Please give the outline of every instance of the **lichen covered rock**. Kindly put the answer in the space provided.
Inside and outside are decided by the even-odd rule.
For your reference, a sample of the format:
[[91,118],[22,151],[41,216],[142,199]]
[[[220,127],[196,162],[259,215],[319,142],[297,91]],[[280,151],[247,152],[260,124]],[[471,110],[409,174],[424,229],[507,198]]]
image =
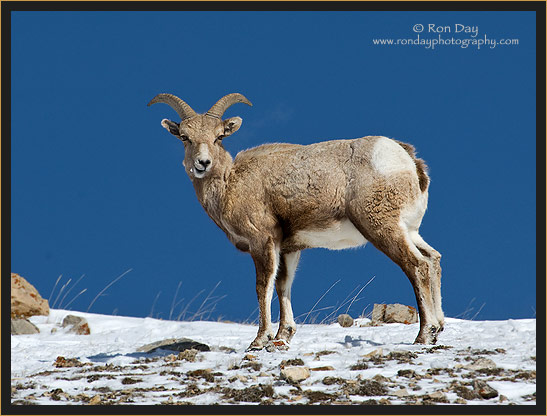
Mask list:
[[11,273],[11,318],[26,318],[37,315],[49,315],[49,306],[48,301],[42,298],[34,286],[32,285],[24,278],[15,273]]
[[416,309],[412,307],[400,304],[374,304],[372,315],[372,325],[380,325],[386,323],[397,323],[412,324],[418,322],[418,315]]

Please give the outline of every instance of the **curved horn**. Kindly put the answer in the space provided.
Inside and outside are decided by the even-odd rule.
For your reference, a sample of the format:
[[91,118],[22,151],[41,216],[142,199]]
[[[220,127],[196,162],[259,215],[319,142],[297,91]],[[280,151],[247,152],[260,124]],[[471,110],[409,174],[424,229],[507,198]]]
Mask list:
[[214,104],[211,108],[205,115],[217,118],[221,118],[225,111],[232,105],[236,103],[244,103],[252,107],[252,103],[245,97],[241,94],[237,93],[232,93],[223,97]]
[[180,117],[182,121],[191,117],[198,115],[196,113],[189,105],[179,98],[171,94],[162,93],[155,96],[148,104],[148,106],[157,103],[165,103],[172,107],[177,113]]

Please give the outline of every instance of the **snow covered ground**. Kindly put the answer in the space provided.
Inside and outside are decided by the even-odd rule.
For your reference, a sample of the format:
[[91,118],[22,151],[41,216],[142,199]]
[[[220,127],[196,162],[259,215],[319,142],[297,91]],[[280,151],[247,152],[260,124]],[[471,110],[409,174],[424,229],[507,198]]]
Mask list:
[[[11,336],[11,399],[13,404],[304,404],[523,404],[536,404],[536,319],[497,321],[469,321],[449,318],[436,346],[412,345],[418,331],[418,325],[390,324],[377,327],[367,326],[368,319],[357,319],[352,327],[344,328],[339,325],[299,325],[288,351],[244,351],[256,334],[257,326],[219,322],[184,322],[102,315],[52,309],[50,315],[29,318],[40,330],[40,334]],[[211,350],[194,355],[162,350],[151,353],[136,352],[139,347],[158,340],[184,337],[207,344]],[[59,325],[67,314],[85,317],[89,324],[91,335],[72,335]],[[290,382],[281,376],[281,368],[308,367],[310,376],[299,382]]]

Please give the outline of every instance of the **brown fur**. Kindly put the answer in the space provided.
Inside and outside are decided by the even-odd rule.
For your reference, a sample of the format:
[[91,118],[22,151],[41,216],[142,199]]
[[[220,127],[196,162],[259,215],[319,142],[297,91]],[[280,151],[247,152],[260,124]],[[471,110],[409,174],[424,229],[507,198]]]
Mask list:
[[404,148],[414,161],[416,166],[421,191],[424,192],[428,189],[430,179],[427,173],[428,172],[428,168],[424,160],[416,157],[415,150],[414,146],[399,141],[395,141]]

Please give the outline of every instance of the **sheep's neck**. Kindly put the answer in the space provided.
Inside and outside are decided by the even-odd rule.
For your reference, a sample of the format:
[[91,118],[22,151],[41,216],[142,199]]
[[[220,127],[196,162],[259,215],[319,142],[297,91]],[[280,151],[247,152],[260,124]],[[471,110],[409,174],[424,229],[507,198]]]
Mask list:
[[207,213],[220,228],[223,228],[220,223],[221,214],[227,182],[233,163],[231,156],[226,152],[217,162],[216,166],[212,172],[207,177],[199,179],[195,178],[192,180],[198,200]]

